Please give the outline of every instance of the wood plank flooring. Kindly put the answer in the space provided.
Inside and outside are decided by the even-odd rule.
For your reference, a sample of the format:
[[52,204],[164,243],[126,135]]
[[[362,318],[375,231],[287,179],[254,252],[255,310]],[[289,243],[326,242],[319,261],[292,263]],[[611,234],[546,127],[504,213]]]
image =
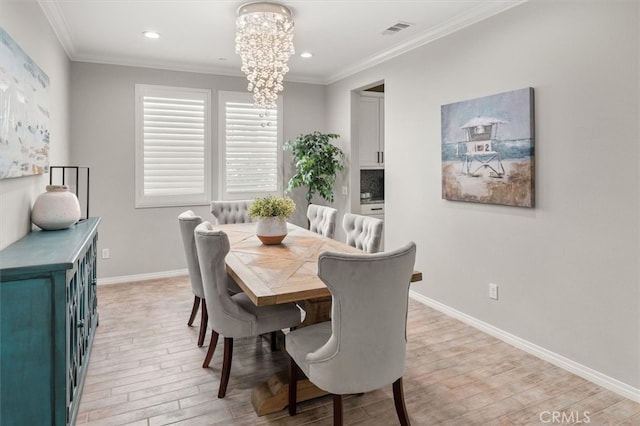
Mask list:
[[[96,335],[78,415],[77,425],[126,425],[137,426],[182,425],[332,425],[331,398],[327,397],[299,404],[297,417],[289,417],[286,410],[258,418],[250,403],[251,388],[277,371],[286,370],[287,360],[284,351],[271,352],[269,343],[261,338],[239,339],[235,342],[232,370],[226,397],[218,400],[217,395],[222,359],[222,338],[219,343],[209,369],[200,368],[208,347],[197,348],[198,327],[186,327],[193,298],[187,276],[98,287],[100,324]],[[526,425],[545,424],[640,425],[640,405],[554,366],[411,299],[408,320],[408,345],[407,370],[404,379],[406,405],[413,425]],[[391,386],[360,396],[344,397],[345,425],[397,425]]]

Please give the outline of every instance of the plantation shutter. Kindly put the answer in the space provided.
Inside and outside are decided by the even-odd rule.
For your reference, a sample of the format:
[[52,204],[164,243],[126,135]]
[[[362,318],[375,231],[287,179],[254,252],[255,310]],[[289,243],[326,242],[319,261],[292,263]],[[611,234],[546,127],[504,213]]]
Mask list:
[[159,205],[168,205],[210,202],[209,190],[210,168],[208,159],[209,141],[209,92],[205,90],[170,88],[160,88],[152,86],[143,86],[140,94],[141,112],[141,130],[138,151],[141,151],[141,164],[136,165],[142,170],[137,170],[141,188],[138,188],[140,204]]
[[260,109],[254,107],[252,98],[249,94],[226,92],[221,94],[221,106],[224,124],[222,134],[222,141],[223,197],[227,199],[249,198],[269,193],[276,194],[282,192],[282,149],[279,112],[278,108]]

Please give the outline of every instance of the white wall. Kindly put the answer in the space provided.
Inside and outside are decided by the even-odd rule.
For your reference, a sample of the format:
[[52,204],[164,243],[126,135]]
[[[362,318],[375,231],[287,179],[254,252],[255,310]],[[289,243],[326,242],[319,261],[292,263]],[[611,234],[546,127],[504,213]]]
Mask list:
[[[68,163],[69,155],[69,117],[68,113],[69,69],[69,60],[50,27],[40,8],[36,2],[24,2],[0,0],[0,25],[37,64],[48,76],[50,80],[49,98],[51,115],[50,128],[50,142],[49,161],[51,165],[64,165]],[[28,233],[31,229],[30,214],[33,203],[38,194],[44,192],[49,178],[48,174],[0,180],[0,249],[4,248]]]
[[[385,83],[385,239],[387,248],[396,247],[410,239],[418,244],[417,268],[423,272],[424,280],[411,288],[423,295],[633,387],[640,388],[640,292],[639,59],[639,2],[571,1],[532,1],[329,86],[327,94],[327,126],[334,132],[350,135],[351,90],[382,79]],[[536,155],[536,208],[530,209],[445,201],[441,199],[440,105],[531,86],[535,89]],[[500,285],[500,301],[488,299],[488,282]]]
[[[134,88],[136,83],[212,89],[212,139],[217,153],[217,90],[247,91],[245,78],[74,62],[71,66],[71,136],[73,148],[71,161],[77,165],[89,166],[91,171],[90,211],[92,216],[101,216],[103,221],[100,227],[99,249],[110,248],[110,260],[99,259],[98,272],[99,279],[143,275],[185,269],[186,265],[177,220],[179,213],[190,208],[207,220],[213,220],[209,206],[134,209]],[[293,139],[300,133],[324,129],[324,86],[289,83],[284,86],[284,140]],[[293,221],[306,226],[304,198],[296,192],[297,211]],[[285,183],[292,174],[289,170],[285,175]],[[286,154],[285,163],[291,161]]]

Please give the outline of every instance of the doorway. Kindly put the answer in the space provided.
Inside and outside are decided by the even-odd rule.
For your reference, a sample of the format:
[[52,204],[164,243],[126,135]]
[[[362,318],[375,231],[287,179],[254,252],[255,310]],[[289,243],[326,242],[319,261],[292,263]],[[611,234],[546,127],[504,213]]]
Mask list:
[[352,91],[352,136],[351,141],[352,165],[350,174],[351,186],[353,190],[351,197],[351,212],[374,217],[384,220],[384,164],[385,124],[384,101],[385,91],[384,82],[380,81]]

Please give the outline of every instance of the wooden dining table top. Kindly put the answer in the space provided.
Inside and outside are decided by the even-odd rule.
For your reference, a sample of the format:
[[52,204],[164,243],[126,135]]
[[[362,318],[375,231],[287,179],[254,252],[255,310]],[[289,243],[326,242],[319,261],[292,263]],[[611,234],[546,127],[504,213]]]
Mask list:
[[[288,234],[280,245],[265,245],[255,236],[256,223],[215,225],[229,236],[230,251],[226,257],[227,272],[257,306],[294,302],[330,296],[329,290],[317,275],[317,261],[320,253],[326,251],[349,253],[363,253],[363,251],[336,240],[325,237],[293,224],[287,224]],[[423,278],[420,272],[414,271],[411,281],[419,281]]]

